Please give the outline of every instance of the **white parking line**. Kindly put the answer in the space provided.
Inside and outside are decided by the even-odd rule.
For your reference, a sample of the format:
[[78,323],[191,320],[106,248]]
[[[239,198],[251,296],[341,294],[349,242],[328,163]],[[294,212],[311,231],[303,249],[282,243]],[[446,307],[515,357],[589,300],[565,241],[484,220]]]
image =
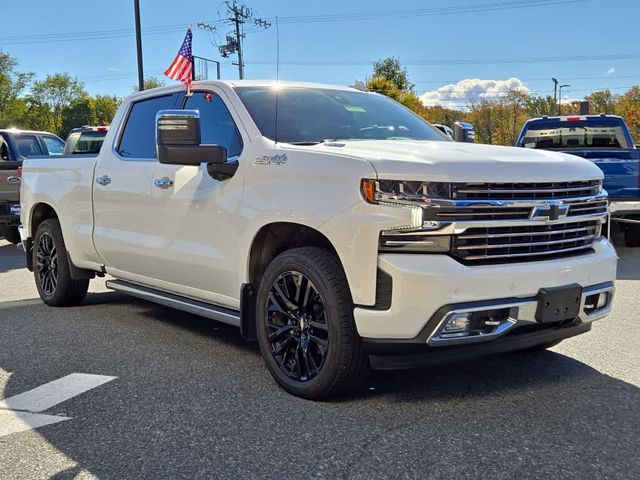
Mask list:
[[76,373],[74,373],[50,382],[23,393],[11,397],[0,402],[0,409],[4,409],[21,410],[31,412],[41,412],[67,400],[115,379],[118,377]]
[[17,412],[9,410],[0,410],[0,437],[15,433],[29,430],[44,426],[61,422],[71,418],[60,416],[46,415],[37,413],[21,412]]
[[10,434],[29,430],[69,420],[69,417],[42,414],[36,412],[41,412],[72,398],[117,378],[109,376],[75,373],[50,382],[18,395],[13,396],[0,402],[0,438]]

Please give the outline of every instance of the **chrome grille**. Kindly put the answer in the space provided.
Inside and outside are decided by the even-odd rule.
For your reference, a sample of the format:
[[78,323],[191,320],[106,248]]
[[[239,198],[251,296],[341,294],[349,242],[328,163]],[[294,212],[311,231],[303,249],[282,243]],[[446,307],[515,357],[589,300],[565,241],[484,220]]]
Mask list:
[[476,264],[489,262],[504,263],[508,261],[517,261],[540,260],[556,255],[561,255],[582,253],[591,249],[594,239],[600,235],[601,225],[601,220],[590,220],[585,222],[562,223],[543,225],[524,225],[467,229],[464,233],[454,236],[452,254],[462,261]]
[[452,185],[452,196],[456,199],[472,199],[476,200],[487,199],[497,200],[506,199],[552,199],[576,197],[584,197],[596,195],[600,192],[602,183],[600,180],[589,180],[587,181],[543,183],[480,183],[476,184],[468,183],[458,183]]
[[[524,220],[534,217],[535,202],[516,202],[510,203],[506,202],[500,206],[496,206],[495,203],[484,205],[479,201],[463,206],[442,206],[425,215],[428,220],[452,221],[481,221],[504,220]],[[601,196],[597,197],[560,200],[561,205],[569,207],[566,216],[571,217],[602,215],[607,213],[608,200]]]

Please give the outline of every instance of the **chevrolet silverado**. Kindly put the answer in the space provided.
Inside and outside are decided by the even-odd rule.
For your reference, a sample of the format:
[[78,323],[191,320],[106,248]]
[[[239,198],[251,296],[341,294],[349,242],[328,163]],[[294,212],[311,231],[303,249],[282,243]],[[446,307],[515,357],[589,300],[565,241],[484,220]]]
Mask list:
[[589,331],[593,322],[611,311],[617,258],[613,246],[600,234],[608,213],[602,171],[589,161],[565,154],[449,141],[422,118],[385,96],[343,87],[314,84],[255,81],[195,81],[189,96],[180,85],[136,93],[121,104],[95,160],[66,156],[54,162],[30,158],[23,164],[21,236],[41,299],[52,307],[78,305],[84,300],[90,278],[107,274],[109,288],[239,327],[241,336],[258,342],[268,371],[284,390],[308,399],[326,398],[361,383],[369,368],[392,369],[471,359],[480,355],[551,346],[562,340]]

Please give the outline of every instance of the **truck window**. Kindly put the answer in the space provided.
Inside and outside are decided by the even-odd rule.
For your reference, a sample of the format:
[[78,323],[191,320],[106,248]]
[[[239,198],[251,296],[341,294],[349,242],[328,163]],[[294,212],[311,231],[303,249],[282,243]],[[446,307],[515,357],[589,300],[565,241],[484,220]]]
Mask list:
[[243,145],[242,140],[236,125],[227,108],[222,100],[218,95],[207,92],[196,92],[186,100],[185,109],[200,111],[201,137],[202,144],[213,144],[223,146],[227,149],[229,157],[239,156],[242,150]]
[[559,120],[551,119],[544,121],[537,121],[526,125],[519,146],[523,147],[541,149],[589,149],[593,148],[624,149],[631,148],[626,140],[624,127],[619,119]]
[[64,151],[64,142],[55,137],[49,136],[43,136],[42,139],[48,152],[48,155],[54,156],[63,155]]
[[27,158],[29,157],[40,156],[44,155],[39,144],[35,135],[15,135],[14,139],[20,155]]
[[155,119],[156,115],[159,110],[170,109],[174,108],[178,94],[172,94],[163,96],[150,98],[133,103],[128,116],[117,150],[122,157],[129,158],[155,159],[156,155],[155,136]]

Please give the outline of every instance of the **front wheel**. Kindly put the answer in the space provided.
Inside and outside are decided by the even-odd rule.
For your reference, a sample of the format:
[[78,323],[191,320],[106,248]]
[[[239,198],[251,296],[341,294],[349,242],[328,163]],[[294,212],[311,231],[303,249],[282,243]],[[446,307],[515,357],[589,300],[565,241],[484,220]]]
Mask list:
[[17,226],[4,225],[0,225],[0,232],[5,239],[9,242],[13,244],[17,244],[21,242],[19,231]]
[[368,359],[356,330],[353,315],[353,304],[344,272],[336,256],[325,249],[314,247],[303,247],[284,252],[273,260],[263,275],[258,289],[256,313],[258,339],[262,355],[269,371],[282,388],[295,395],[310,399],[322,399],[342,392],[359,384],[364,378],[368,369]]
[[33,257],[33,268],[35,281],[40,297],[47,305],[60,307],[79,305],[84,299],[88,290],[89,280],[76,280],[71,277],[68,256],[64,242],[60,225],[57,219],[47,219],[38,226],[35,234],[32,253]]

